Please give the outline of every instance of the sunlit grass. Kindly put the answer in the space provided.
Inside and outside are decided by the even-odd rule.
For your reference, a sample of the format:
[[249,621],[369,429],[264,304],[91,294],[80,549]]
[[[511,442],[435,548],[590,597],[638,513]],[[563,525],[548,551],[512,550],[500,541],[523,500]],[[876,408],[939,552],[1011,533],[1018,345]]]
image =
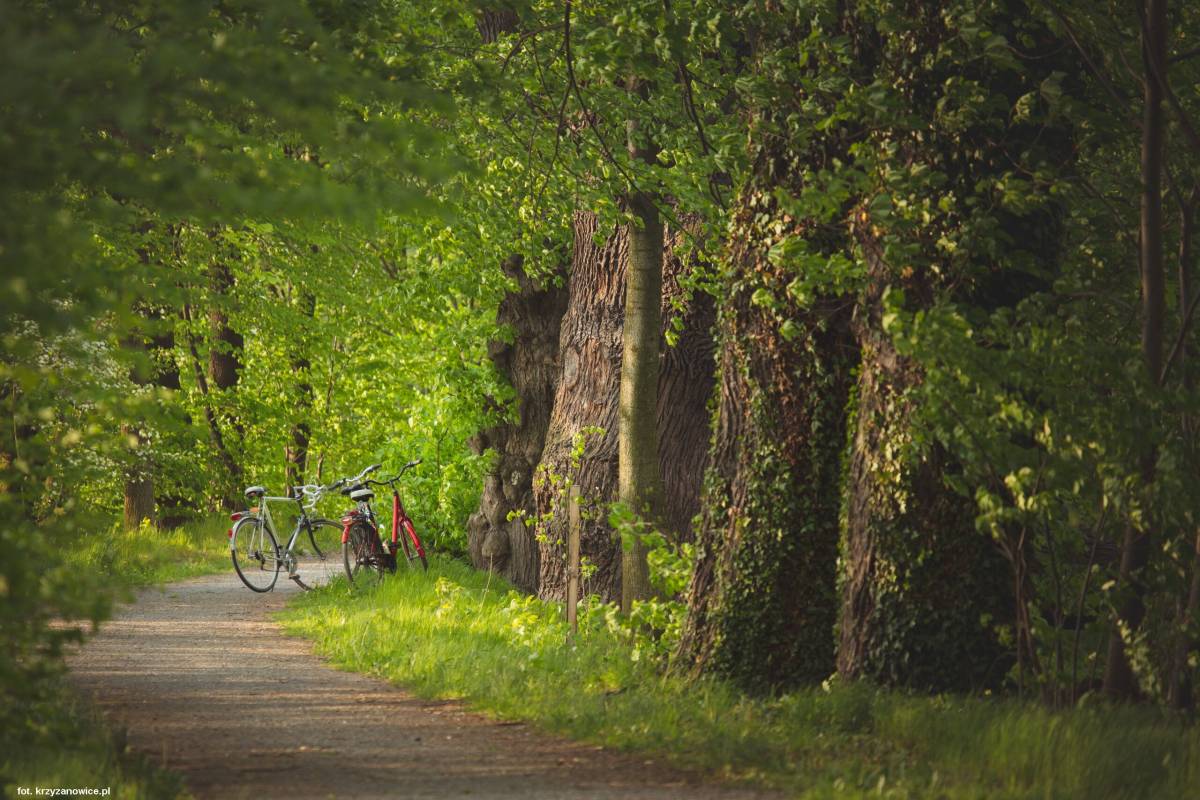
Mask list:
[[146,586],[232,569],[226,532],[229,525],[227,515],[213,515],[172,530],[158,530],[149,525],[127,532],[116,525],[108,532],[87,537],[67,557],[68,563],[78,569],[97,572],[125,586]]
[[452,560],[434,559],[427,574],[404,570],[375,589],[351,591],[344,584],[297,597],[281,617],[288,631],[313,638],[319,651],[344,668],[381,675],[427,697],[464,699],[476,708],[504,718],[529,720],[555,731],[602,744],[666,755],[679,764],[780,787],[802,797],[999,798],[1179,798],[1200,796],[1200,732],[1151,709],[1112,709],[1100,705],[1060,714],[1016,701],[950,696],[925,697],[836,684],[766,700],[748,698],[717,681],[686,682],[633,659],[633,647],[594,612],[575,646],[567,645],[559,608],[519,595],[501,583]]

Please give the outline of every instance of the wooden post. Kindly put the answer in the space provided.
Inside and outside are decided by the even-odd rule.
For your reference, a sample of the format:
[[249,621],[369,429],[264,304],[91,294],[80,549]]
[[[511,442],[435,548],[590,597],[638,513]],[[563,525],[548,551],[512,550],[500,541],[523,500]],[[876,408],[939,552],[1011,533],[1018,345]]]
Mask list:
[[573,484],[569,490],[568,545],[568,586],[566,611],[568,627],[568,643],[577,635],[577,607],[580,591],[580,538],[581,518],[579,506],[579,487]]

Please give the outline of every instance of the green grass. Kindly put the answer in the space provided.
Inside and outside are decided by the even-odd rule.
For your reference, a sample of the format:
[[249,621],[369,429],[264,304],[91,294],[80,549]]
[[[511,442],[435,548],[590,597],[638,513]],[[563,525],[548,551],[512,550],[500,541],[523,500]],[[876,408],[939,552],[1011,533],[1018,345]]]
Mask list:
[[38,698],[25,698],[22,730],[0,731],[0,789],[5,797],[18,798],[18,787],[30,790],[26,796],[35,797],[35,788],[109,788],[111,797],[127,800],[172,800],[189,797],[177,775],[126,752],[122,732],[112,733],[98,713],[80,700],[60,678],[43,682]]
[[428,573],[402,572],[371,591],[351,591],[343,584],[300,596],[280,616],[289,632],[313,638],[319,651],[343,668],[381,675],[427,697],[465,699],[471,706],[503,718],[529,720],[551,730],[606,745],[665,755],[680,765],[709,770],[721,776],[779,787],[799,797],[990,798],[1180,798],[1200,796],[1200,733],[1151,709],[1089,707],[1062,714],[1010,700],[948,696],[927,697],[882,691],[863,685],[831,685],[767,700],[749,698],[717,681],[688,682],[658,673],[620,633],[603,624],[603,611],[590,612],[576,646],[567,646],[559,608],[527,598],[457,562],[435,558]]
[[174,530],[158,530],[148,525],[134,531],[122,531],[118,525],[107,533],[88,537],[81,541],[81,546],[68,555],[68,563],[78,569],[99,572],[127,588],[160,584],[190,577],[233,569],[229,556],[228,517],[222,514],[194,521]]
[[[0,783],[6,797],[17,797],[17,787],[33,787],[111,787],[111,797],[161,800],[181,796],[182,784],[179,777],[130,757],[99,715],[80,701],[60,678],[48,677],[27,686],[21,697],[12,698],[8,716],[14,729],[0,731]],[[148,526],[132,531],[121,531],[118,524],[108,531],[85,537],[65,557],[67,568],[101,577],[102,581],[127,597],[131,588],[165,583],[193,576],[232,569],[229,557],[226,516],[221,515],[199,520],[172,531],[160,531]],[[37,697],[23,696],[34,691]]]

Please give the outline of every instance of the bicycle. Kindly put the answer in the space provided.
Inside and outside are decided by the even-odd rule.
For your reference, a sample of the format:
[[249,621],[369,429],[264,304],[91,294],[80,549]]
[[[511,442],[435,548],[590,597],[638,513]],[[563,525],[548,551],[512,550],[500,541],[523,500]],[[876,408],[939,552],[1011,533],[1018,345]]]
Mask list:
[[[346,573],[352,584],[365,570],[378,581],[385,572],[395,573],[399,554],[403,552],[407,562],[411,565],[418,560],[423,570],[429,569],[426,553],[411,519],[405,510],[397,487],[398,482],[405,472],[421,463],[420,459],[408,462],[394,477],[380,480],[365,479],[366,474],[377,469],[379,465],[367,469],[343,492],[356,502],[356,508],[342,517],[344,527],[342,541],[343,560]],[[371,486],[389,486],[392,492],[391,540],[386,544],[380,537],[378,523],[370,502],[375,496]],[[405,536],[399,535],[402,528]]]
[[[265,487],[252,485],[243,492],[249,503],[259,502],[247,511],[230,514],[234,524],[228,532],[232,562],[239,577],[251,591],[263,593],[273,590],[282,569],[287,568],[288,577],[303,589],[308,590],[329,582],[338,571],[337,564],[342,527],[332,520],[310,516],[323,495],[336,488],[337,484],[328,486],[308,485],[293,487],[291,495],[286,497],[267,496]],[[277,542],[277,530],[268,505],[273,502],[296,502],[300,514],[284,549]]]

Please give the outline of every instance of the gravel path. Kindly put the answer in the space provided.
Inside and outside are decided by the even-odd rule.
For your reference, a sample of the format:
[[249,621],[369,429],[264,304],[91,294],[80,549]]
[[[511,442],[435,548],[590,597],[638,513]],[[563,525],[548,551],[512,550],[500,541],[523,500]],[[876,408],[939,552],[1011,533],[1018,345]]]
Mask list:
[[284,579],[270,595],[250,593],[232,573],[199,578],[144,592],[70,659],[73,683],[127,733],[130,747],[181,773],[197,798],[461,797],[518,798],[684,799],[773,797],[767,793],[718,785],[651,761],[553,737],[520,724],[502,723],[464,710],[461,704],[423,701],[376,678],[334,670],[313,653],[307,641],[285,636],[270,617],[297,588]]

